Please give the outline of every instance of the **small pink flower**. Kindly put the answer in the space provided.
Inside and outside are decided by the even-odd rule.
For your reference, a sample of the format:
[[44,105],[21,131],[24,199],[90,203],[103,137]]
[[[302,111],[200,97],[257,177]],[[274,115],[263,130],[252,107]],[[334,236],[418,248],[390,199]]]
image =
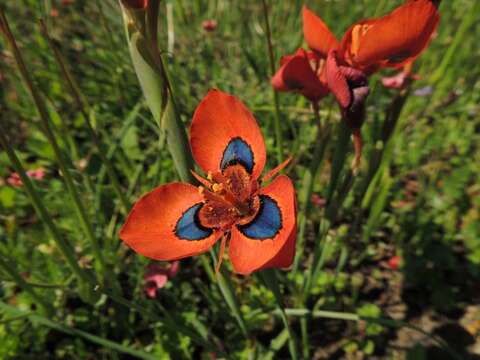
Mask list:
[[400,264],[402,259],[401,258],[400,256],[396,255],[394,256],[393,256],[388,260],[387,264],[390,269],[396,271],[394,270],[398,270]]
[[[25,173],[32,179],[37,180],[42,180],[45,176],[46,172],[45,169],[40,167],[40,168],[29,170]],[[16,187],[20,187],[24,184],[23,183],[18,173],[14,172],[8,177],[7,182],[10,185]]]
[[45,176],[46,171],[45,170],[45,169],[41,167],[36,169],[30,170],[27,171],[27,175],[31,178],[37,180],[42,180]]
[[59,16],[59,12],[58,9],[54,8],[53,7],[50,11],[50,16],[54,18],[57,18]]
[[216,20],[206,20],[202,22],[202,27],[204,31],[208,32],[212,32],[216,30],[218,24]]
[[17,187],[19,187],[23,185],[23,183],[18,174],[19,173],[13,172],[7,179],[7,183],[12,186]]
[[144,290],[148,297],[155,298],[157,294],[157,290],[162,288],[165,286],[169,279],[175,277],[178,272],[180,265],[180,261],[174,261],[165,266],[163,266],[158,263],[150,263],[146,268],[144,276]]

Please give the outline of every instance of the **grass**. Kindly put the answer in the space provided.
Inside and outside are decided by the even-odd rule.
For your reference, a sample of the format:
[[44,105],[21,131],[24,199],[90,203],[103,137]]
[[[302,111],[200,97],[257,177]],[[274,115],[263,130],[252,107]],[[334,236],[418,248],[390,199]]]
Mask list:
[[[143,292],[145,267],[150,261],[128,250],[117,237],[127,205],[158,185],[179,179],[176,165],[189,159],[171,157],[172,134],[161,132],[144,99],[130,58],[119,5],[114,1],[76,1],[68,5],[52,0],[25,0],[2,4],[39,102],[36,107],[15,63],[15,55],[3,36],[0,41],[0,113],[2,148],[0,159],[0,359],[39,357],[58,358],[208,358],[214,356],[237,359],[307,358],[371,358],[391,359],[466,358],[473,355],[479,316],[477,283],[480,279],[479,88],[478,2],[471,0],[442,1],[441,20],[437,35],[414,66],[420,77],[407,92],[384,89],[379,80],[388,70],[370,78],[371,93],[367,103],[367,119],[362,129],[365,146],[361,170],[354,176],[350,170],[353,150],[331,96],[320,103],[318,120],[306,100],[297,94],[273,94],[270,84],[271,64],[303,44],[301,16],[302,1],[266,1],[270,31],[266,27],[264,5],[257,1],[162,1],[159,40],[175,103],[173,123],[188,126],[197,105],[209,89],[215,87],[238,96],[254,113],[266,139],[269,170],[291,155],[295,158],[286,170],[294,181],[299,198],[299,232],[296,263],[291,271],[277,271],[261,277],[233,275],[228,260],[222,264],[222,278],[216,279],[210,254],[182,261],[180,271],[152,300]],[[305,1],[340,37],[350,24],[362,18],[381,15],[399,5],[400,1]],[[14,187],[6,182],[12,172],[40,168],[47,172],[43,180],[23,179],[24,186]],[[202,30],[202,20],[216,19],[219,27],[210,33]],[[402,258],[400,267],[393,271],[387,262],[396,254]],[[51,42],[43,34],[38,19],[44,19]],[[329,202],[312,202],[310,193]],[[432,94],[417,95],[429,85]],[[319,144],[319,128],[327,140]]]

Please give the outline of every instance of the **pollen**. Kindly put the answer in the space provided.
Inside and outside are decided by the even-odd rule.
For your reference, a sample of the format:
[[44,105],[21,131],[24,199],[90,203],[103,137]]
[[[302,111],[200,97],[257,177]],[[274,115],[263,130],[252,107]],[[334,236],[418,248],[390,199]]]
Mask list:
[[212,190],[216,193],[221,192],[223,190],[223,186],[222,184],[214,183],[212,186]]
[[211,171],[208,171],[207,175],[207,179],[210,181],[214,180],[213,179],[213,175]]
[[205,190],[206,189],[202,186],[199,186],[198,189],[199,194],[202,195],[204,194]]

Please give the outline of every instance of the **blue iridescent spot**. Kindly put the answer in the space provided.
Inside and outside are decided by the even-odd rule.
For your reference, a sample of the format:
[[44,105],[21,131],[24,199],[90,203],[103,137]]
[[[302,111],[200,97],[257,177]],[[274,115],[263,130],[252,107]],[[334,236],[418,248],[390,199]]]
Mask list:
[[231,140],[228,144],[224,151],[220,165],[222,172],[227,166],[235,164],[239,164],[243,165],[248,172],[251,174],[254,166],[254,156],[251,148],[242,138],[236,137]]
[[282,227],[282,217],[280,209],[276,201],[270,197],[265,195],[260,195],[260,207],[258,213],[250,223],[243,225],[238,225],[237,227],[241,233],[252,239],[256,239],[261,240],[271,238],[277,235]]
[[205,227],[200,224],[198,217],[198,212],[203,205],[202,203],[198,203],[190,208],[184,212],[178,221],[175,227],[175,233],[178,238],[182,240],[201,240],[206,238],[212,234],[213,230]]

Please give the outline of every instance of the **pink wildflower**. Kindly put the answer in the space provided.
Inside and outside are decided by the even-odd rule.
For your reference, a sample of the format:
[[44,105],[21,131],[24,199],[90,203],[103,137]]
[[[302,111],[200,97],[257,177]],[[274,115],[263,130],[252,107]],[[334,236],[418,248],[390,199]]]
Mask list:
[[169,279],[175,277],[179,269],[180,265],[180,261],[174,261],[165,266],[163,266],[158,263],[150,263],[146,268],[144,276],[144,290],[148,297],[155,298],[157,294],[157,290],[162,288],[165,286]]

